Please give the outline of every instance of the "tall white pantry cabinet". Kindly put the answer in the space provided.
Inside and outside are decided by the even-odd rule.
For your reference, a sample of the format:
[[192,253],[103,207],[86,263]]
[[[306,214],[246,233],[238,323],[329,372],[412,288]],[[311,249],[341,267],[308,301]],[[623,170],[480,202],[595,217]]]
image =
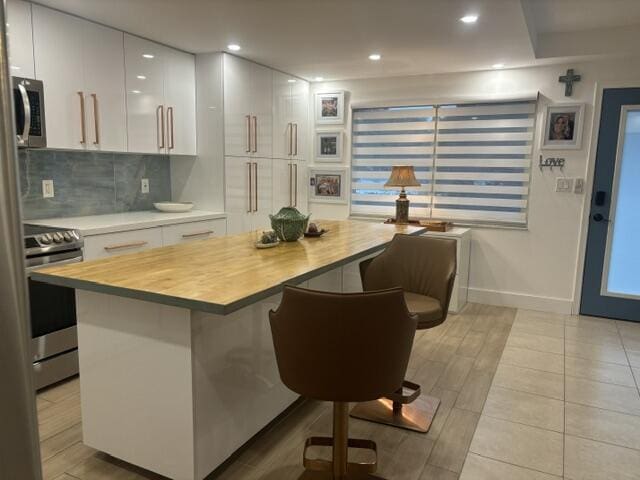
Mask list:
[[305,159],[308,155],[306,142],[308,123],[309,84],[303,80],[228,54],[222,54],[224,130],[225,209],[228,215],[228,234],[270,228],[269,213],[275,213],[282,207],[295,207],[303,212],[307,211],[307,185]]

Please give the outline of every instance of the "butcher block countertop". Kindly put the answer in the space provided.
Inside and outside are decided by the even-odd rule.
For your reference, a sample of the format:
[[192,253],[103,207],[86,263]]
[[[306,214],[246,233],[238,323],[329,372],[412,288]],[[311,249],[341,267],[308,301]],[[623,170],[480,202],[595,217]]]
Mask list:
[[219,314],[227,314],[279,292],[286,283],[299,283],[384,248],[396,233],[419,234],[427,230],[423,227],[394,225],[355,220],[331,221],[318,220],[319,227],[329,230],[320,238],[303,238],[296,242],[285,242],[271,249],[256,249],[254,243],[259,235],[255,232],[209,239],[148,250],[115,257],[39,270],[32,273],[32,279],[53,284]]

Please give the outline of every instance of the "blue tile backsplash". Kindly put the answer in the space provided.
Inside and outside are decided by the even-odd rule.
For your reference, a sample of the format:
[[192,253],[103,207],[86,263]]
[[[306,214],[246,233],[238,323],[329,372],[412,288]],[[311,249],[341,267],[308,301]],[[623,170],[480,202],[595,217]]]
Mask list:
[[[171,200],[170,162],[169,155],[119,154],[96,152],[79,152],[36,149],[20,149],[18,155],[22,201],[23,217],[27,219],[104,214],[153,209],[154,202]],[[53,179],[55,196],[51,198],[42,198],[42,181],[46,179]],[[150,194],[141,194],[141,178],[149,178]]]

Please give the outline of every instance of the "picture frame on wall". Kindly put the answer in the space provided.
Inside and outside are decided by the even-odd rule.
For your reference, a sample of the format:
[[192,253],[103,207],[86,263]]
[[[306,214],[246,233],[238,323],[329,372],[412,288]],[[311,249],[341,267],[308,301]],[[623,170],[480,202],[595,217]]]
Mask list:
[[318,163],[340,163],[342,159],[343,135],[342,131],[334,130],[336,131],[320,131],[316,132],[315,153],[315,158]]
[[344,204],[348,203],[348,192],[349,188],[348,167],[329,167],[325,168],[319,167],[309,167],[309,201],[316,203],[325,203]]
[[333,124],[344,124],[344,92],[338,91],[339,92],[321,93],[315,93],[315,123],[320,125]]
[[544,149],[580,149],[582,145],[582,137],[585,106],[582,102],[581,104],[560,104],[547,106],[541,148]]

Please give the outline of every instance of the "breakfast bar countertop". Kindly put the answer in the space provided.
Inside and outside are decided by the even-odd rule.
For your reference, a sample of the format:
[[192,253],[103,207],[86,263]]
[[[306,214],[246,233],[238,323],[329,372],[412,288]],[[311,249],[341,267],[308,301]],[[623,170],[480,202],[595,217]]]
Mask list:
[[284,242],[272,249],[256,249],[254,244],[259,234],[253,232],[152,249],[141,252],[81,263],[43,269],[32,274],[32,279],[52,284],[218,314],[227,314],[279,292],[285,283],[299,283],[384,248],[396,234],[422,234],[426,228],[410,225],[394,225],[356,220],[328,221],[318,220],[319,224],[329,232],[318,238],[303,238],[295,242]]

